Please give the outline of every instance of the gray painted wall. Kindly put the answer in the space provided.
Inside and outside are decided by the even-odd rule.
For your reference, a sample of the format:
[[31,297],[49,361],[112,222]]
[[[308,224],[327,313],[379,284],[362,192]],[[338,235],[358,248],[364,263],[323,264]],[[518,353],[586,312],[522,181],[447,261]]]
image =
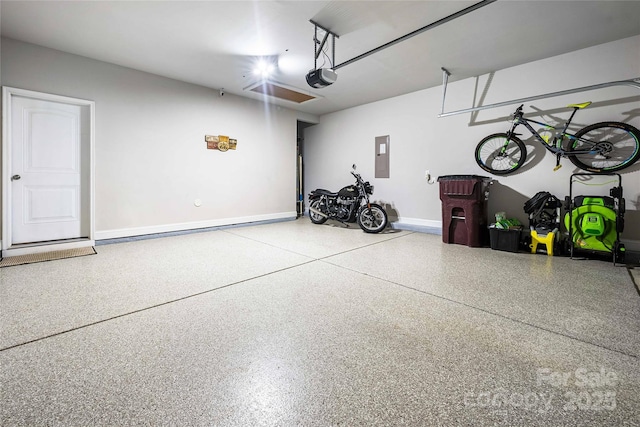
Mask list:
[[[275,218],[296,217],[296,149],[297,119],[302,113],[229,94],[220,98],[218,91],[94,60],[8,39],[2,39],[1,85],[96,101],[96,109],[96,165],[96,238],[100,239]],[[238,150],[225,152],[206,149],[205,134],[229,136],[238,140]],[[202,201],[200,208],[194,205],[195,198]]]
[[[298,112],[227,94],[221,99],[217,91],[9,39],[2,39],[1,84],[96,101],[96,227],[98,239],[264,219],[295,216],[295,160],[296,120],[317,121]],[[360,173],[376,185],[375,199],[387,206],[400,222],[410,225],[440,227],[441,219],[438,184],[429,184],[424,177],[426,168],[434,175],[461,174],[487,175],[473,161],[473,149],[482,136],[508,129],[505,119],[516,106],[438,119],[441,103],[441,87],[437,87],[322,116],[319,124],[305,129],[305,192],[317,187],[336,189],[351,182],[350,165],[357,162]],[[448,89],[446,110],[465,109],[482,97],[484,104],[571,88],[640,76],[640,36],[631,38],[496,72],[489,83],[487,76],[455,82],[455,69]],[[521,205],[538,191],[547,190],[561,198],[568,194],[569,175],[577,170],[565,159],[563,168],[553,173],[554,157],[531,144],[531,162],[517,175],[496,178],[489,204],[490,213],[503,210],[511,216],[525,220]],[[595,104],[576,115],[576,127],[609,119],[627,121],[640,128],[640,93],[629,86],[589,92],[527,103],[525,111],[533,118],[551,122],[568,117],[566,104],[590,100]],[[640,164],[622,173],[628,212],[624,240],[640,240]],[[374,180],[374,138],[390,134],[391,178]],[[223,153],[205,149],[204,134],[225,134],[238,139],[238,151]],[[610,185],[576,188],[580,194],[607,192]],[[195,198],[202,199],[202,207],[194,207]],[[537,110],[543,113],[539,118],[530,115]]]
[[[475,115],[468,114],[439,118],[443,88],[437,87],[321,116],[319,124],[305,129],[305,193],[315,188],[337,189],[351,182],[350,165],[355,162],[363,176],[375,185],[374,198],[386,205],[406,225],[441,227],[441,207],[438,184],[429,184],[425,179],[425,170],[429,169],[434,176],[461,174],[488,175],[474,163],[474,147],[485,135],[508,130],[507,116],[511,115],[517,105],[482,111]],[[640,77],[640,36],[614,42],[495,72],[490,81],[487,76],[455,82],[455,68],[448,88],[445,112],[468,108],[482,100],[483,105],[525,97],[613,81]],[[517,174],[496,178],[489,201],[489,212],[506,211],[508,216],[526,220],[522,204],[539,191],[548,191],[561,198],[569,194],[569,180],[572,173],[579,172],[568,159],[562,160],[562,168],[554,173],[555,157],[534,143],[527,130],[523,128],[523,138],[528,145],[530,162]],[[624,86],[535,101],[524,104],[527,116],[535,120],[553,123],[569,117],[570,110],[563,107],[569,104],[591,101],[595,104],[576,114],[574,131],[589,124],[607,120],[625,121],[640,128],[640,90]],[[640,241],[640,162],[622,173],[628,212],[624,240]],[[382,135],[390,135],[390,179],[374,179],[374,139]],[[599,186],[577,184],[573,190],[579,194],[607,194],[611,184]],[[433,64],[437,67],[447,64]]]

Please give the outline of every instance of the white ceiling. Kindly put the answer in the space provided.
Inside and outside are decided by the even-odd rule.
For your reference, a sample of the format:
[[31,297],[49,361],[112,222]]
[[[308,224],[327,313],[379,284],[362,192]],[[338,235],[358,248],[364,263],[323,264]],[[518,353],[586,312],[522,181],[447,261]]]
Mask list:
[[280,65],[272,79],[323,98],[298,105],[287,101],[270,101],[312,114],[323,114],[442,84],[442,66],[452,72],[450,82],[611,41],[640,34],[640,1],[530,1],[498,0],[468,14],[339,69],[337,82],[328,88],[312,89],[306,84],[305,75],[314,65],[314,28],[311,19],[337,34],[335,54],[338,64],[472,5],[478,1],[129,1],[2,1],[0,7],[2,36],[24,41],[200,85],[247,97],[261,99],[261,95],[242,90],[256,81],[251,69],[255,59],[262,56],[278,56]]

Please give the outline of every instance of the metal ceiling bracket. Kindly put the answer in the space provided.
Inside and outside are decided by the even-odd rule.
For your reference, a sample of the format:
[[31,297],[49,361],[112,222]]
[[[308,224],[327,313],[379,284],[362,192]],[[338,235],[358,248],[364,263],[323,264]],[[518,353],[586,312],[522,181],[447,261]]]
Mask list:
[[593,85],[539,95],[516,99],[508,101],[487,105],[449,112],[444,112],[446,93],[448,78],[451,74],[447,69],[441,68],[443,72],[443,82],[442,103],[441,112],[438,116],[439,118],[489,109],[515,104],[525,103],[530,101],[560,96],[615,86],[631,86],[640,89],[640,77],[634,79],[610,82]]
[[[309,21],[314,25],[314,70],[317,69],[317,60],[320,55],[323,51],[325,45],[330,34],[331,36],[331,66],[335,65],[335,39],[340,37],[336,35],[336,34],[322,26],[312,20]],[[324,36],[322,41],[318,40],[318,27],[325,32]]]
[[448,82],[448,78],[451,74],[448,70],[443,67],[440,68],[443,72],[443,84],[442,99],[441,114],[444,112],[446,95],[446,91]]

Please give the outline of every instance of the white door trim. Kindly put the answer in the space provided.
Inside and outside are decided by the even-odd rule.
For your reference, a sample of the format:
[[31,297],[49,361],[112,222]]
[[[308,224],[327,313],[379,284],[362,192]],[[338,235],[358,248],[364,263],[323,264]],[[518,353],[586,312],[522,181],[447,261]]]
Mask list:
[[[4,86],[2,92],[2,118],[3,122],[2,149],[2,238],[2,257],[30,254],[57,250],[91,246],[95,246],[95,200],[94,196],[95,182],[94,154],[95,136],[94,122],[95,116],[95,103],[92,101],[39,92]],[[15,96],[24,97],[88,107],[90,116],[89,143],[89,197],[89,218],[82,218],[89,223],[89,238],[75,239],[68,241],[54,241],[33,245],[12,245],[11,191],[11,122],[12,101]]]

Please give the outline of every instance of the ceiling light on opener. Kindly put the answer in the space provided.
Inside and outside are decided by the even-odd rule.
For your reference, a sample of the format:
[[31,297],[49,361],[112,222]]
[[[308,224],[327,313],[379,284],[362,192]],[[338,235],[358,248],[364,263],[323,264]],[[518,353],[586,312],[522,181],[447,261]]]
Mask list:
[[258,76],[264,79],[270,77],[275,70],[275,66],[274,64],[263,59],[260,59],[256,65],[253,71],[254,75]]

